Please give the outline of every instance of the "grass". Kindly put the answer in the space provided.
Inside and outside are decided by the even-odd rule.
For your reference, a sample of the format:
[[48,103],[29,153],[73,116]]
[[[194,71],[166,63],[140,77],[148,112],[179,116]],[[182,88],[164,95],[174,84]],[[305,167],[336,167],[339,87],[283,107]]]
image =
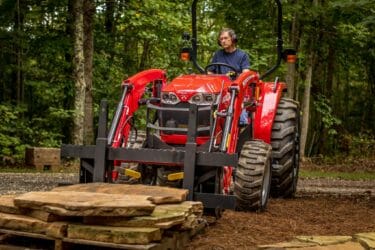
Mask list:
[[38,171],[33,168],[16,167],[0,167],[0,173],[37,173]]
[[33,167],[0,167],[0,173],[78,173],[78,168],[77,168],[70,167],[66,168],[61,167],[59,171],[46,170],[44,171],[37,170]]
[[331,171],[311,170],[306,170],[300,169],[299,176],[303,178],[326,178],[333,179],[354,180],[375,180],[375,173],[373,172],[365,172],[361,171],[353,172],[337,172]]

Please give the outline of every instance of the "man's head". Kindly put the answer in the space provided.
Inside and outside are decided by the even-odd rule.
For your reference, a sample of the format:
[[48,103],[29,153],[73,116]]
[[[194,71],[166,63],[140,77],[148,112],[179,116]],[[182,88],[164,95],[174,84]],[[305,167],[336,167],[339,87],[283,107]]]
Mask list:
[[224,50],[228,52],[232,52],[236,48],[237,38],[235,33],[234,30],[233,30],[229,28],[225,28],[221,30],[218,37],[218,43]]

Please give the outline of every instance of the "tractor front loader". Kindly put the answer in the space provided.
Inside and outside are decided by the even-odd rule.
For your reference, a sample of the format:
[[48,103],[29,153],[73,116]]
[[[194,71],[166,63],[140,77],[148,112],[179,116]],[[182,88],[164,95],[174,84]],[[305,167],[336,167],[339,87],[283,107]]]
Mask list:
[[[279,66],[282,57],[286,56],[282,49],[281,24],[281,2],[277,0],[279,25],[278,36],[278,59],[276,64],[262,76],[253,70],[234,76],[219,74],[208,74],[208,69],[213,65],[220,67],[232,67],[225,64],[211,64],[204,68],[200,67],[196,60],[197,39],[195,13],[197,0],[193,0],[192,8],[192,25],[193,29],[192,46],[189,50],[190,57],[200,74],[181,75],[168,82],[165,71],[160,69],[152,69],[141,72],[122,82],[122,94],[109,130],[107,127],[107,104],[103,100],[100,107],[98,134],[95,145],[62,145],[62,156],[80,157],[80,182],[119,182],[169,186],[189,189],[188,199],[201,201],[205,207],[219,211],[225,208],[247,210],[265,210],[270,193],[280,197],[289,197],[295,194],[298,175],[299,115],[297,103],[292,100],[283,98],[282,94],[286,89],[285,83],[279,82],[278,78],[271,82],[261,80],[270,74]],[[141,105],[146,107],[146,130],[142,131],[135,127],[134,115]],[[248,115],[248,123],[240,124],[240,116],[244,109]]]

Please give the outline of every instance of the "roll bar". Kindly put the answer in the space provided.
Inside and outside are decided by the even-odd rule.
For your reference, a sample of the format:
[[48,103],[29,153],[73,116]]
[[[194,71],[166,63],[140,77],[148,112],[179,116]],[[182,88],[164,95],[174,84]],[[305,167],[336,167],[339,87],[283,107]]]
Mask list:
[[281,1],[279,0],[275,0],[275,1],[277,5],[278,14],[277,19],[277,60],[275,65],[268,70],[262,75],[261,74],[260,79],[262,79],[266,77],[272,73],[280,66],[283,54],[283,48],[282,29],[282,8]]
[[193,63],[193,65],[201,72],[199,73],[204,73],[204,69],[198,64],[197,59],[197,35],[196,16],[196,8],[198,0],[193,0],[192,7],[191,6],[192,24],[192,41],[191,39],[192,47],[191,59]]

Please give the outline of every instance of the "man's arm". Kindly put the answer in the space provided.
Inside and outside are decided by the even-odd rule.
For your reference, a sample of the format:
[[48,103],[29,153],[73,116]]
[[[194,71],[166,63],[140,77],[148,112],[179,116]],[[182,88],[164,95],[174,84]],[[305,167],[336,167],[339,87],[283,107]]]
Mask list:
[[244,57],[243,55],[241,62],[241,67],[242,71],[241,73],[245,72],[250,71],[250,62],[248,54],[246,52],[242,52],[244,53]]

